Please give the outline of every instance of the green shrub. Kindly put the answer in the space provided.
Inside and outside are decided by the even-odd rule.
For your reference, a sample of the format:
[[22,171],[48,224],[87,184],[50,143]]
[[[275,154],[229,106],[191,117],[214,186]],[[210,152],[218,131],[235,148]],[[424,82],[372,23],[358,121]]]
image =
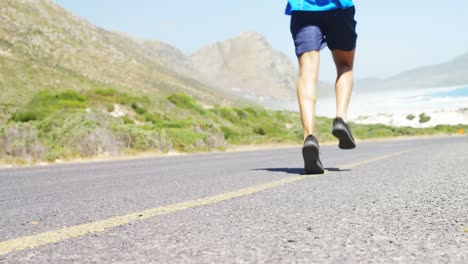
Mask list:
[[228,121],[232,123],[236,123],[236,122],[240,121],[239,116],[238,118],[237,112],[230,108],[217,106],[210,110],[214,113],[220,117],[224,120]]
[[254,116],[255,117],[266,117],[267,115],[267,111],[263,109],[259,108],[249,107],[245,108],[244,107],[244,111]]
[[86,101],[86,97],[83,95],[78,93],[78,92],[70,90],[55,94],[55,97],[60,100],[69,101],[85,102]]
[[11,123],[1,128],[0,133],[0,157],[8,156],[22,159],[26,161],[30,161],[38,159],[45,153],[46,149],[39,139],[39,132],[37,128],[33,124],[15,123]]
[[121,120],[123,120],[124,124],[135,124],[135,122],[127,116],[123,116],[122,115]]
[[116,109],[115,108],[114,104],[107,104],[106,107],[107,112],[111,113],[112,112]]
[[284,125],[273,122],[275,121],[269,120],[261,120],[254,128],[254,132],[259,135],[268,135],[283,136],[287,134],[289,133],[285,129]]
[[204,135],[196,132],[189,128],[168,128],[163,130],[166,132],[168,138],[170,139],[172,143],[174,148],[179,151],[189,151],[197,149],[196,143],[203,140]]
[[242,109],[236,108],[234,108],[234,110],[239,118],[242,119],[248,118],[248,113]]
[[275,114],[275,118],[278,122],[285,123],[288,121],[289,121],[287,116],[286,113],[278,111],[278,112],[273,113]]
[[116,131],[120,131],[124,125],[120,119],[112,117],[100,111],[80,112],[67,111],[65,110],[56,113],[40,122],[38,126],[40,132],[39,134],[43,142],[49,146],[50,151],[55,151],[63,154],[66,158],[71,157],[90,157],[106,153],[116,154],[120,153],[123,148],[123,144],[116,134]]
[[12,119],[16,122],[25,122],[34,121],[39,119],[39,117],[38,113],[31,111],[26,111],[24,112],[18,112],[13,115]]
[[426,115],[425,113],[421,113],[419,116],[419,123],[426,123],[430,121],[431,119],[431,117]]
[[165,152],[169,151],[172,147],[171,142],[165,139],[161,135],[160,131],[149,130],[143,130],[139,127],[133,126],[117,126],[113,128],[113,129],[117,136],[117,137],[129,153],[133,153],[141,151],[149,151],[149,150]]
[[89,103],[90,108],[91,107],[95,107],[106,106],[109,104],[113,104],[112,105],[117,103],[118,96],[118,92],[115,90],[111,88],[98,88],[93,90],[86,92],[86,97]]
[[239,133],[230,128],[226,126],[222,126],[221,129],[222,133],[223,131],[224,137],[225,139],[230,141],[234,140],[234,139],[239,137]]
[[192,127],[192,123],[190,119],[185,119],[187,120],[176,120],[164,121],[157,126],[160,128],[188,128]]
[[146,131],[152,131],[156,130],[156,126],[155,126],[152,124],[142,124],[144,125],[140,125],[136,126],[141,130]]
[[146,96],[133,96],[126,94],[119,94],[117,98],[117,103],[131,107],[137,114],[142,115],[147,112],[147,108],[151,105],[151,100]]
[[266,132],[264,128],[262,127],[256,127],[255,129],[254,127],[254,132],[258,135],[264,136],[265,134],[266,136]]
[[186,109],[188,110],[192,110],[201,114],[205,114],[205,110],[199,106],[194,98],[184,93],[177,93],[171,95],[167,98],[170,102],[180,108]]
[[82,95],[74,91],[66,91],[58,93],[54,93],[47,91],[42,91],[33,96],[33,97],[21,110],[14,114],[12,119],[15,121],[25,122],[33,120],[41,120],[59,111],[68,110],[83,110],[86,106],[86,98]]
[[61,158],[61,153],[58,151],[50,151],[46,153],[43,158],[46,161],[51,162],[55,162],[56,160]]
[[391,129],[387,128],[379,128],[369,131],[367,136],[371,138],[389,137],[393,136],[394,135]]
[[160,114],[156,113],[145,113],[143,116],[145,121],[156,125],[162,123],[164,119],[163,118]]
[[171,119],[168,117],[164,115],[157,113],[146,113],[142,115],[142,118],[138,118],[142,121],[151,123],[154,125],[153,128],[187,128],[191,127],[194,122],[193,118],[179,119],[175,118]]
[[412,114],[408,114],[406,117],[406,119],[411,121],[412,120],[416,117]]
[[416,133],[416,132],[415,128],[409,127],[398,127],[393,129],[394,133],[399,136],[400,135],[408,136],[409,135],[415,135]]
[[455,126],[445,125],[438,125],[433,128],[433,129],[439,133],[448,134],[453,134],[457,133],[459,128]]
[[117,91],[115,89],[109,88],[98,88],[93,91],[96,95],[104,96],[108,97],[117,95]]
[[147,111],[142,104],[136,101],[134,101],[131,105],[132,108],[137,114],[142,115],[146,113]]

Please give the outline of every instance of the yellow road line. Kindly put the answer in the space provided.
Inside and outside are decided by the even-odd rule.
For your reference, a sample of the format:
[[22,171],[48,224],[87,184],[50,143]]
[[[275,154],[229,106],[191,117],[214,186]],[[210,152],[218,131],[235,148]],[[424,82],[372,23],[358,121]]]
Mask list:
[[0,256],[13,251],[23,250],[61,241],[66,239],[78,237],[88,234],[98,233],[110,228],[121,226],[129,223],[182,210],[216,203],[255,193],[304,179],[308,176],[298,176],[284,179],[235,191],[216,195],[194,200],[157,208],[150,209],[138,212],[94,222],[83,224],[62,229],[19,238],[7,241],[0,242]]
[[[310,175],[306,176],[302,175],[283,179],[264,184],[216,195],[175,204],[146,210],[125,215],[110,218],[85,224],[78,225],[53,231],[41,233],[34,235],[22,237],[6,241],[0,242],[0,256],[14,251],[18,251],[35,248],[44,245],[61,241],[67,239],[73,238],[105,231],[105,230],[138,221],[191,208],[213,204],[256,193],[269,189],[281,186],[313,177],[317,177],[321,175]],[[355,167],[401,154],[402,152],[398,152],[343,166],[343,168],[349,169]]]

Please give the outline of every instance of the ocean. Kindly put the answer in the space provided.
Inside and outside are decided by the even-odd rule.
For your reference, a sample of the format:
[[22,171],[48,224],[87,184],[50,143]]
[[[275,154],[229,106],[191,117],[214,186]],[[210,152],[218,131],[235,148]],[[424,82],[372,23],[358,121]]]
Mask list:
[[454,98],[461,97],[468,97],[468,85],[467,87],[457,88],[453,90],[442,92],[433,93],[428,96],[435,97],[456,97]]
[[468,108],[468,86],[460,86],[458,87],[445,87],[404,91],[381,93],[383,94],[373,94],[363,95],[358,92],[354,95],[352,103],[350,106],[350,115],[355,116],[382,113],[420,113],[425,111],[444,110],[453,110],[463,108]]
[[[413,89],[406,91],[402,90],[396,91],[376,93],[365,93],[355,90],[352,96],[349,108],[349,116],[352,117],[382,113],[421,113],[425,111],[444,110],[452,110],[464,108],[468,108],[468,85],[454,87],[446,87],[422,89]],[[317,108],[316,113],[321,116],[334,117],[336,113],[335,97],[327,97],[323,98],[319,97],[317,100]],[[300,111],[296,102],[291,102],[282,107],[292,111]]]

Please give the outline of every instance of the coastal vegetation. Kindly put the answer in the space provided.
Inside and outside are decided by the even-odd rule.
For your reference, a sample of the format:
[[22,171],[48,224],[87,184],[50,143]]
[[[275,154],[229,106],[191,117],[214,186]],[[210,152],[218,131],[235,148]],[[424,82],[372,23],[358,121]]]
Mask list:
[[[43,90],[37,93],[25,104],[12,110],[5,109],[5,118],[0,126],[0,158],[4,163],[27,164],[44,161],[65,160],[103,156],[132,155],[145,152],[159,153],[178,152],[195,152],[217,150],[224,150],[232,146],[252,144],[300,144],[303,138],[299,114],[294,112],[268,110],[258,107],[228,107],[221,105],[205,105],[185,93],[176,93],[161,98],[151,97],[145,94],[130,94],[111,88],[97,89],[83,91],[67,90],[63,91]],[[455,134],[461,129],[468,130],[468,125],[452,126],[438,126],[430,128],[393,127],[382,125],[351,124],[356,139],[366,139],[405,136]],[[330,131],[332,119],[318,116],[317,121],[317,136],[321,142],[330,142],[335,140]],[[424,119],[428,116],[420,115]]]

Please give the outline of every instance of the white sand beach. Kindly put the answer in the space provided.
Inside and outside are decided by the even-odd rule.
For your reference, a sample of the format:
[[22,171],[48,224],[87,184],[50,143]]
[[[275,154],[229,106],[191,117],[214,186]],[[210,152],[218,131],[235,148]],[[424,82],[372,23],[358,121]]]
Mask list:
[[[423,112],[416,111],[412,111],[405,113],[381,113],[365,116],[361,116],[349,119],[355,123],[366,124],[382,124],[400,127],[405,126],[420,128],[433,127],[437,125],[451,125],[468,124],[468,107],[463,109],[447,110],[434,110]],[[420,123],[419,115],[423,113],[431,119],[428,122]],[[415,117],[411,120],[409,118],[410,114]]]

